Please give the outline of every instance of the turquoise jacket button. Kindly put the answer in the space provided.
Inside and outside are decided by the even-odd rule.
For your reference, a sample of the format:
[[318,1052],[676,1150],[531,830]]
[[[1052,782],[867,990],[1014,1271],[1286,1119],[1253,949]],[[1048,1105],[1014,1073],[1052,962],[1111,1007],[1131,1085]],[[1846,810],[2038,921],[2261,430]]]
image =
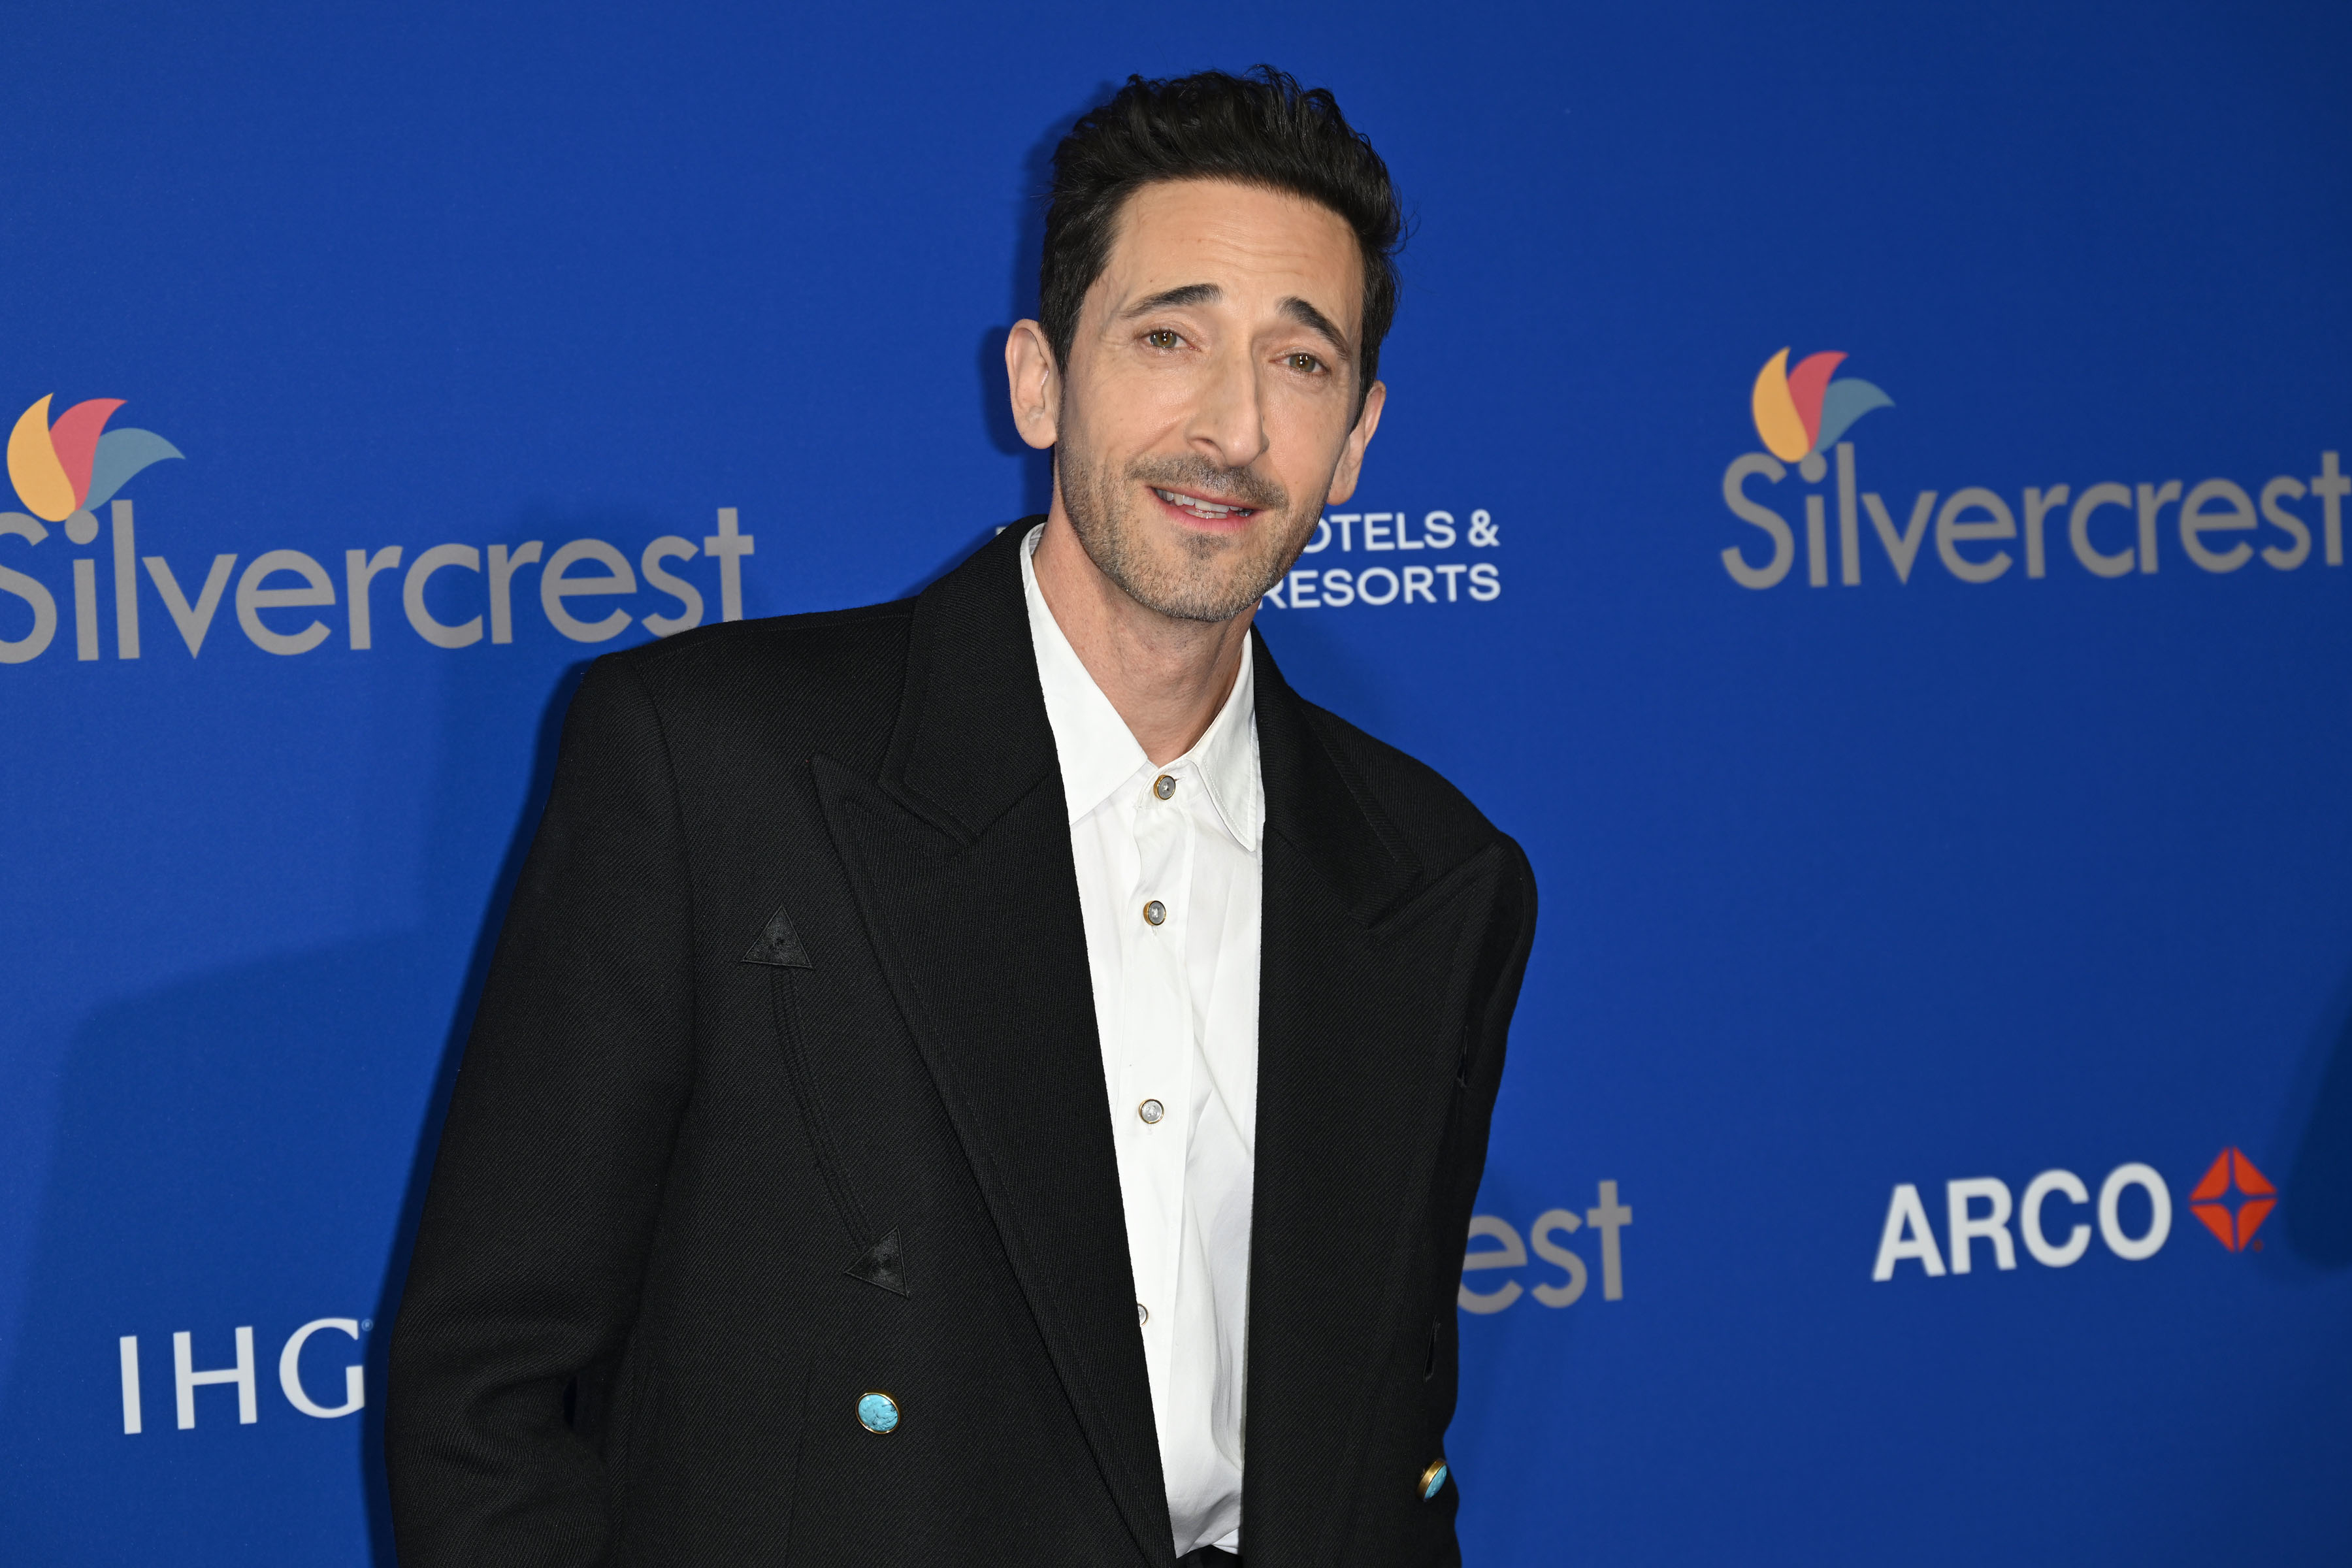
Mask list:
[[1420,1497],[1424,1501],[1432,1500],[1445,1485],[1450,1474],[1448,1463],[1442,1458],[1429,1464],[1422,1474],[1419,1483]]
[[898,1403],[890,1394],[879,1392],[867,1392],[860,1397],[857,1406],[858,1418],[866,1430],[877,1434],[889,1434],[898,1426],[901,1415]]

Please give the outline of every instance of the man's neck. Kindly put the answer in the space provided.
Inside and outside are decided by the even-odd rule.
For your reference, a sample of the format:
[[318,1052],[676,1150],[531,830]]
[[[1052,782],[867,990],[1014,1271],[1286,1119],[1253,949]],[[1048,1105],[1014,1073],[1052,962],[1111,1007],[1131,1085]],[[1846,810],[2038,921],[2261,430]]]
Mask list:
[[1034,557],[1034,571],[1047,606],[1085,668],[1154,764],[1165,764],[1190,751],[1213,721],[1237,679],[1255,606],[1224,622],[1208,623],[1171,618],[1138,603],[1101,572],[1087,554],[1056,497]]

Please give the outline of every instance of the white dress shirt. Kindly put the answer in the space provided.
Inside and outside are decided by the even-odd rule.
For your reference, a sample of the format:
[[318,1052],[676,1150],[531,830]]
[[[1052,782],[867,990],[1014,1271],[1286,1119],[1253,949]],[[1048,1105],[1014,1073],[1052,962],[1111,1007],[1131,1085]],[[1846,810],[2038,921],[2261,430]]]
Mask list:
[[1031,633],[1066,799],[1138,1309],[1176,1554],[1206,1545],[1240,1551],[1246,1322],[1257,1059],[1263,798],[1247,646],[1234,687],[1204,736],[1181,759],[1155,767],[1068,643],[1039,589],[1032,560],[1043,525],[1028,537],[1021,560]]

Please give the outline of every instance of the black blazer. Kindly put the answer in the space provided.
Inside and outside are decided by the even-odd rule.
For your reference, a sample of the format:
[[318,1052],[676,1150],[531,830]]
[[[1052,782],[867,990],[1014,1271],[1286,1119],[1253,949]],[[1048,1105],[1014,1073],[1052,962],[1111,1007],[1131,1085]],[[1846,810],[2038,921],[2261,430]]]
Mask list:
[[[1129,1260],[1064,794],[1030,642],[1017,560],[1018,524],[910,602],[709,627],[597,660],[570,707],[551,797],[515,894],[449,1109],[393,1342],[385,1447],[403,1568],[667,1563],[1170,1564],[1174,1560]],[[1243,1546],[1251,1568],[1453,1563],[1455,1486],[1419,1495],[1455,1405],[1455,1286],[1536,904],[1524,855],[1435,773],[1297,697],[1258,640],[1255,679],[1266,817]],[[903,1420],[882,1436],[857,1419],[864,1392],[894,1395]]]

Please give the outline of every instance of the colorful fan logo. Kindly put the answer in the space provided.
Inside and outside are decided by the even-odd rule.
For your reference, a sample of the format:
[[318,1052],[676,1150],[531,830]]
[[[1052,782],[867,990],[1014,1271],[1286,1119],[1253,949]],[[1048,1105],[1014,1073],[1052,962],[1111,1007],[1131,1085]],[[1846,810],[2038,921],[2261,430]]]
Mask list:
[[11,481],[26,510],[44,521],[60,522],[105,504],[138,472],[157,461],[184,456],[172,444],[151,431],[133,428],[104,429],[123,399],[92,399],[78,404],[50,423],[48,414],[52,397],[46,395],[20,416],[7,442],[6,461]]
[[1859,417],[1874,409],[1893,406],[1893,400],[1874,384],[1853,377],[1832,381],[1832,373],[1847,355],[1838,351],[1811,353],[1790,372],[1787,363],[1790,350],[1784,348],[1769,361],[1757,376],[1752,392],[1752,413],[1759,438],[1773,457],[1786,463],[1815,459],[1830,448]]

